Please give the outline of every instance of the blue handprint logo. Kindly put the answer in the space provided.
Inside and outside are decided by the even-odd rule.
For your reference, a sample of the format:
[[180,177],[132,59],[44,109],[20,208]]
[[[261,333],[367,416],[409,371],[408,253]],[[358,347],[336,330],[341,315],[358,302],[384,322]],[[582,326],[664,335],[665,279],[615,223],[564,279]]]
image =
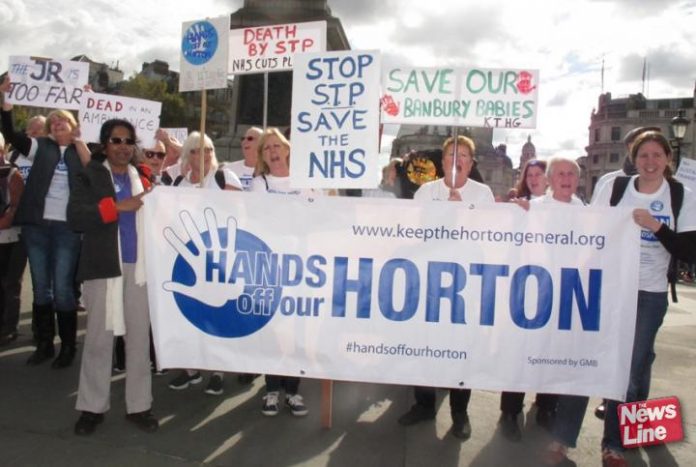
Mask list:
[[183,210],[179,217],[189,239],[183,240],[169,227],[165,228],[164,235],[167,241],[178,254],[173,266],[171,280],[164,283],[162,288],[174,294],[174,299],[179,309],[189,322],[202,331],[213,336],[230,338],[250,335],[265,326],[275,314],[282,295],[282,288],[278,284],[256,283],[257,262],[272,255],[272,251],[262,240],[250,233],[237,228],[235,217],[228,217],[225,228],[219,228],[214,211],[208,207],[204,211],[205,229],[199,229],[189,212]]
[[218,47],[218,35],[214,25],[207,21],[200,21],[191,25],[185,32],[182,39],[182,54],[187,61],[193,65],[202,65],[208,62],[214,55]]

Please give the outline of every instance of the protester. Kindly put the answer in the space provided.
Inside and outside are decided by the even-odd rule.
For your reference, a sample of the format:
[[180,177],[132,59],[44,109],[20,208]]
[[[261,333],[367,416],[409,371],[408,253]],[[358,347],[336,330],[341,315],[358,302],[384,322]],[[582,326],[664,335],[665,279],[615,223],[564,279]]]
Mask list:
[[238,176],[246,192],[251,189],[251,184],[257,163],[258,143],[263,131],[263,130],[257,127],[252,127],[247,130],[242,138],[241,145],[243,156],[243,160],[235,161],[229,164],[229,168]]
[[[204,134],[204,173],[200,173],[200,150],[201,136],[199,132],[192,132],[182,146],[182,164],[183,175],[179,175],[172,183],[173,186],[190,187],[198,187],[203,179],[203,188],[210,189],[222,189],[232,191],[242,191],[242,185],[238,177],[230,170],[222,166],[218,162],[212,140]],[[199,384],[202,380],[201,371],[190,369],[183,369],[170,382],[168,386],[174,390],[182,390],[187,388],[191,385]],[[221,371],[212,373],[204,393],[212,395],[222,395],[224,386],[224,375]]]
[[[319,193],[312,190],[299,190],[290,188],[289,168],[290,144],[283,134],[276,128],[268,128],[263,132],[258,145],[257,175],[252,182],[252,191],[286,195],[300,195],[308,196]],[[285,390],[285,403],[295,417],[307,415],[308,411],[299,392],[300,378],[293,376],[265,375],[266,391],[262,412],[265,416],[276,416],[279,412],[280,389]]]
[[[466,202],[469,207],[476,207],[494,203],[494,195],[488,186],[469,178],[474,164],[475,145],[472,139],[458,135],[456,161],[454,157],[454,138],[450,137],[444,142],[442,150],[442,169],[444,177],[423,184],[415,193],[413,199],[417,201],[443,200]],[[463,440],[469,439],[471,435],[471,427],[467,411],[471,393],[470,389],[454,389],[450,390],[450,406],[452,421],[450,432],[453,436]],[[422,421],[434,419],[436,414],[435,406],[436,392],[434,387],[414,387],[416,402],[409,411],[399,418],[398,423],[405,426],[410,426]],[[455,175],[453,184],[453,170]]]
[[384,166],[382,170],[382,178],[379,186],[374,189],[362,189],[362,197],[385,198],[398,198],[397,172],[401,167],[402,163],[402,159],[398,158],[392,158],[387,165]]
[[[603,187],[593,204],[599,206],[614,205],[634,208],[633,219],[641,228],[641,256],[636,326],[629,382],[626,395],[626,402],[647,400],[649,394],[652,364],[655,358],[654,345],[657,333],[662,323],[668,307],[668,279],[673,285],[676,278],[676,260],[693,261],[696,254],[696,199],[693,192],[674,179],[671,171],[672,155],[670,143],[659,131],[646,131],[637,136],[631,147],[631,160],[638,174],[629,178],[615,178],[613,182]],[[602,449],[603,462],[615,465],[626,465],[621,440],[617,410],[618,401],[607,401]]]
[[516,197],[529,200],[542,196],[546,193],[548,182],[546,174],[547,165],[545,161],[536,159],[530,159],[525,165],[515,188]]
[[[77,122],[70,112],[63,110],[54,110],[48,115],[46,125],[47,137],[32,138],[22,133],[15,133],[11,113],[12,105],[5,101],[3,105],[2,122],[5,135],[9,142],[32,162],[32,167],[26,182],[26,188],[19,202],[14,222],[22,227],[22,235],[28,255],[31,272],[34,299],[32,314],[36,335],[37,348],[27,361],[28,365],[37,365],[54,356],[53,340],[55,333],[54,310],[57,318],[61,345],[59,354],[52,364],[53,368],[70,367],[76,352],[77,306],[74,287],[74,275],[80,248],[80,236],[69,228],[66,219],[66,210],[70,189],[74,184],[76,175],[90,159],[89,149],[81,139]],[[0,92],[7,93],[10,87],[9,76],[0,86]]]
[[159,184],[164,161],[166,154],[165,144],[158,140],[157,139],[152,147],[142,150],[141,155],[140,162],[146,166],[154,179],[155,183]]
[[21,197],[24,187],[24,183],[19,171],[5,160],[5,142],[2,133],[0,133],[0,346],[9,344],[17,339],[20,308],[21,282],[26,262],[26,257],[19,238],[20,228],[12,226],[18,202]]
[[151,187],[148,180],[140,176],[131,162],[135,155],[136,133],[131,123],[125,120],[113,119],[103,123],[99,136],[101,147],[81,174],[76,177],[68,208],[68,219],[72,228],[83,233],[83,242],[78,271],[78,279],[84,281],[84,297],[89,310],[76,407],[81,413],[73,431],[79,435],[90,435],[104,419],[104,413],[110,409],[111,360],[114,335],[124,335],[126,342],[126,385],[125,390],[127,419],[146,432],[157,431],[159,424],[150,411],[152,402],[149,350],[149,314],[145,272],[142,197]]

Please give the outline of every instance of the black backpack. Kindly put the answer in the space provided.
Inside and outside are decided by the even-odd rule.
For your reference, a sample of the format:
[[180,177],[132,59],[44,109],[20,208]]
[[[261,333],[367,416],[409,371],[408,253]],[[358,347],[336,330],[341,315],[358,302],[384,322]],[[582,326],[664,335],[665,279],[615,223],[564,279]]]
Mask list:
[[[675,233],[677,228],[677,220],[680,213],[684,197],[684,186],[676,180],[669,178],[667,181],[669,186],[671,207],[674,220],[674,227]],[[610,206],[615,206],[620,202],[632,177],[624,176],[620,176],[615,178],[610,199]],[[677,302],[676,285],[678,274],[678,266],[676,257],[672,254],[668,268],[667,276],[670,287],[672,300],[675,304]]]
[[[184,178],[184,175],[179,175],[173,180],[170,175],[164,170],[161,176],[161,180],[162,184],[169,186],[178,186]],[[214,176],[217,184],[220,189],[225,189],[226,183],[224,173],[222,170],[222,165],[216,171]]]

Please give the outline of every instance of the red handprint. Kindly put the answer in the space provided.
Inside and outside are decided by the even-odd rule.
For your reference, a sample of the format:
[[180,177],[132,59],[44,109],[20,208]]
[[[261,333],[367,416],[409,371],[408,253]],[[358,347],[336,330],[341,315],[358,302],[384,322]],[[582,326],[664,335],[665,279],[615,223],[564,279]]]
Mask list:
[[523,94],[528,94],[536,89],[536,85],[532,86],[532,74],[526,71],[520,72],[518,81],[516,86],[519,91]]
[[389,115],[394,116],[398,115],[399,111],[399,106],[393,99],[390,95],[386,95],[381,98],[382,109]]

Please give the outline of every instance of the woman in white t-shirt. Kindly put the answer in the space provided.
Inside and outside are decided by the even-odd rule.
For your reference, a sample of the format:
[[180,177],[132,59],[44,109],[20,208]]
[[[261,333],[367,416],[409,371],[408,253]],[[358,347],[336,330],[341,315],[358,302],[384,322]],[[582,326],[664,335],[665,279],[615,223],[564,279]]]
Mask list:
[[[203,135],[203,160],[204,170],[201,175],[201,153],[200,149],[201,137],[200,132],[192,132],[187,138],[181,149],[181,173],[172,179],[171,185],[183,187],[200,187],[202,178],[204,189],[220,189],[232,191],[242,191],[242,185],[239,179],[235,174],[218,163],[213,142],[207,135]],[[169,382],[168,387],[175,390],[183,390],[202,381],[201,371],[190,369],[183,369]],[[206,395],[221,395],[223,390],[224,373],[215,371],[211,376],[205,390]]]
[[[287,195],[297,195],[309,197],[318,192],[314,190],[306,190],[294,189],[290,187],[289,169],[290,143],[277,128],[268,128],[262,134],[258,144],[257,175],[252,181],[251,191]],[[303,402],[302,396],[298,393],[300,378],[292,376],[265,375],[266,391],[262,412],[265,416],[276,416],[279,412],[279,397],[281,388],[285,391],[285,402],[294,416],[303,416],[309,413]]]
[[[631,159],[639,174],[631,177],[617,206],[634,207],[633,219],[641,228],[641,249],[639,275],[639,290],[634,343],[626,402],[646,400],[649,394],[651,366],[655,357],[654,342],[667,310],[668,302],[668,271],[671,257],[691,262],[696,248],[696,198],[691,190],[683,186],[683,200],[675,223],[671,191],[677,191],[680,184],[671,178],[671,148],[668,140],[660,132],[650,131],[638,135],[631,148]],[[617,411],[618,401],[608,401],[605,417],[604,436],[602,442],[604,458],[623,459]],[[606,206],[610,204],[614,184],[620,183],[618,178],[612,183],[605,185],[597,195],[592,205]]]

